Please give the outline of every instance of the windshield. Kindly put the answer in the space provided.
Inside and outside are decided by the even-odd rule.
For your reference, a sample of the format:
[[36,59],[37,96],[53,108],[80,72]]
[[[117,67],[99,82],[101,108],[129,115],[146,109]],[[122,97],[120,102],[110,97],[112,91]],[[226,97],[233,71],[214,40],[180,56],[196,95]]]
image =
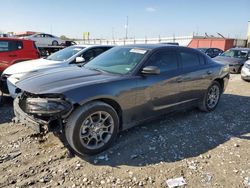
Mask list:
[[89,69],[95,69],[107,72],[118,74],[126,74],[132,71],[140,62],[143,58],[147,52],[147,50],[143,49],[128,47],[115,47],[102,54],[91,61],[84,66],[85,67]]
[[70,58],[74,55],[78,53],[79,52],[85,48],[83,47],[73,46],[69,46],[71,47],[68,47],[64,49],[54,53],[46,58],[47,60],[60,61],[64,61]]
[[248,55],[248,51],[244,50],[227,50],[227,51],[221,54],[221,56],[229,57],[240,58],[246,58]]

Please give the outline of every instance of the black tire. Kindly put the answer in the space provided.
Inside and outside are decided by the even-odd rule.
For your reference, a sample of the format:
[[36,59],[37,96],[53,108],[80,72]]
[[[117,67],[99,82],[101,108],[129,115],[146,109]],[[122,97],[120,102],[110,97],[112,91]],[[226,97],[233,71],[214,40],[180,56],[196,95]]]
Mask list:
[[[65,137],[69,144],[75,152],[81,155],[88,154],[93,155],[101,152],[108,148],[112,144],[116,137],[118,133],[119,127],[119,118],[116,111],[109,105],[103,102],[99,101],[94,101],[77,108],[70,116],[67,120],[65,127]],[[93,140],[93,137],[85,136],[85,138],[79,138],[87,132],[90,136],[92,132],[96,137],[102,137],[104,133],[105,135],[109,139],[102,143],[103,145],[97,148],[90,148],[90,146],[86,146],[85,139],[89,139],[89,143],[91,143],[90,140]],[[99,130],[95,131],[89,129],[97,129],[96,127],[106,126],[104,122],[108,120],[114,123],[111,129],[113,133],[107,134],[102,132],[102,136],[100,136]],[[99,112],[108,113],[110,119],[104,120],[103,124],[96,122],[94,123],[92,117]],[[84,123],[88,122],[89,117],[91,117],[90,125],[84,125]],[[82,133],[84,129],[85,133]],[[92,125],[97,124],[99,125]],[[85,130],[88,129],[88,131]],[[97,144],[97,139],[96,142]],[[112,121],[111,120],[112,117]]]
[[3,94],[0,89],[0,106],[4,105],[3,104]]
[[241,79],[246,82],[250,82],[250,80],[249,79],[245,79],[242,75],[241,78]]
[[[213,81],[211,85],[208,88],[202,100],[199,105],[199,108],[201,111],[208,112],[215,110],[215,109],[217,106],[219,102],[222,91],[222,88],[218,81]],[[213,88],[217,88],[218,90],[218,96],[216,98],[217,100],[218,101],[213,104],[215,105],[210,105],[209,100],[210,93],[212,89]]]
[[58,41],[53,41],[52,44],[52,46],[58,46],[59,45]]
[[48,55],[46,50],[45,49],[41,49],[39,50],[42,57],[46,57]]

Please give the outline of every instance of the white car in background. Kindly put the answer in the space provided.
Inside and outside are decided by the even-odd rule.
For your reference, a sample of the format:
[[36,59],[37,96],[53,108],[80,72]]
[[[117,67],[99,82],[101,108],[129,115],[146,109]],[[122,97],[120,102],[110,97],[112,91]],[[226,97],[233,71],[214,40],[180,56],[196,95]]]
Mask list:
[[34,34],[29,36],[23,37],[23,38],[32,40],[36,42],[36,46],[38,47],[42,47],[55,46],[64,45],[65,43],[65,41],[56,36],[50,34],[42,33],[36,33],[38,34]]
[[[241,78],[246,81],[250,81],[250,60],[247,61],[245,62],[241,70]],[[249,58],[250,59],[250,55]]]
[[1,77],[3,81],[7,79],[7,85],[10,96],[14,98],[16,97],[18,91],[16,87],[16,83],[23,77],[29,74],[33,74],[42,71],[53,68],[58,68],[72,66],[80,66],[86,63],[102,53],[108,50],[114,46],[108,45],[74,45],[76,46],[71,46],[57,52],[45,58],[21,62],[13,65],[4,70]]

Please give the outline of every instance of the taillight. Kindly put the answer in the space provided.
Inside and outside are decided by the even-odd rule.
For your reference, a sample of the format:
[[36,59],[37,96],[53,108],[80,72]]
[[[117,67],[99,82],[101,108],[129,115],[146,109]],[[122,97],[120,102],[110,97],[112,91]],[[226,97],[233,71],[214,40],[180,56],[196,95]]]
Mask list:
[[39,51],[36,51],[37,57],[40,58],[41,56]]
[[33,42],[33,47],[38,50],[38,49],[36,45],[34,40]]
[[37,47],[35,43],[35,41],[33,41],[33,46],[36,50],[36,55],[39,59],[41,56],[41,55],[38,48]]

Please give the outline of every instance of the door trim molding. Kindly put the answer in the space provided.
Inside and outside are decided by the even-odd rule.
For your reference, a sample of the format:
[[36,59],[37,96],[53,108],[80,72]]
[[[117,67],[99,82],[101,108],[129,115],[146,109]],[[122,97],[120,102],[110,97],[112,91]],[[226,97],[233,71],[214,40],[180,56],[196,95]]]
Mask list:
[[192,99],[191,99],[179,102],[171,104],[165,105],[160,106],[156,107],[153,108],[154,111],[160,110],[171,107],[179,105],[185,103],[197,100],[199,98],[194,98]]

